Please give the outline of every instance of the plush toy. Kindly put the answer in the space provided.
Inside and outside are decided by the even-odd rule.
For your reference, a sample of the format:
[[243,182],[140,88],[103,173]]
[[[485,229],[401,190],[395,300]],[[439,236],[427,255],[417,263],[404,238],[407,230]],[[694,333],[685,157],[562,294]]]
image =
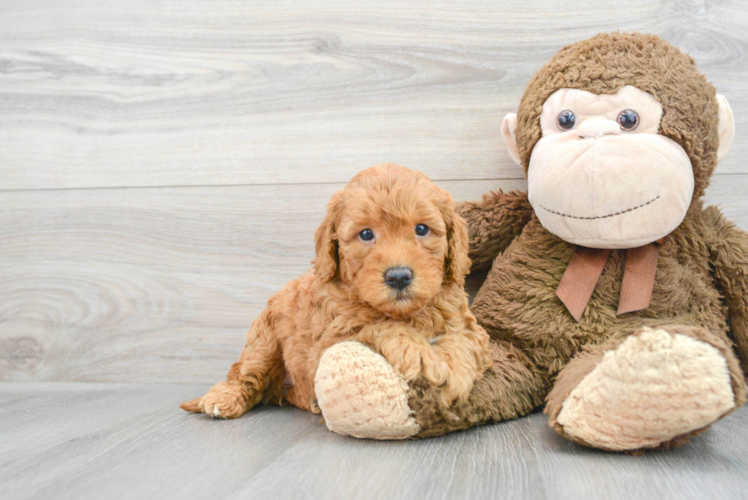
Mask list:
[[[727,153],[735,127],[728,103],[697,70],[692,59],[655,35],[603,34],[562,49],[531,79],[516,114],[507,115],[501,128],[511,156],[528,174],[528,193],[489,193],[480,202],[463,204],[458,210],[468,223],[473,269],[491,268],[471,310],[491,337],[492,366],[476,383],[467,402],[446,406],[439,399],[440,388],[422,378],[401,386],[417,424],[401,435],[423,437],[521,416],[543,405],[557,433],[582,444],[607,450],[632,451],[681,444],[746,402],[746,384],[739,360],[748,361],[748,235],[725,218],[716,207],[704,208],[701,199],[718,160]],[[364,421],[350,425],[356,414],[382,407],[391,394],[383,395],[366,364],[373,354],[363,351],[359,360],[341,363],[333,347],[321,360],[317,373],[317,395],[328,427],[343,433],[377,438],[376,426]]]

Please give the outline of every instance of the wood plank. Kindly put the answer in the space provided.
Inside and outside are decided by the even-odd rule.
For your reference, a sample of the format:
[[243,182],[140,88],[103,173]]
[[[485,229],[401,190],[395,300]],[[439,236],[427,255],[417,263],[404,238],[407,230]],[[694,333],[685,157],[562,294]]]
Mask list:
[[[520,420],[511,423],[488,426],[454,434],[448,437],[411,442],[371,442],[320,434],[311,435],[280,456],[259,475],[252,478],[234,492],[230,498],[267,498],[280,491],[289,498],[339,498],[343,499],[398,498],[452,499],[457,498],[550,498],[543,489],[534,450],[530,422]],[[310,463],[325,464],[321,467],[309,467]]]
[[347,438],[328,431],[317,416],[294,408],[261,407],[234,421],[217,421],[183,412],[175,406],[184,399],[205,390],[206,386],[152,384],[0,383],[0,400],[9,402],[0,407],[0,488],[6,498],[98,499],[103,498],[247,498],[434,499],[461,498],[518,500],[556,498],[644,499],[741,498],[748,466],[748,408],[741,408],[684,447],[635,457],[586,449],[558,437],[540,412],[520,419],[420,441],[380,442]]
[[661,500],[720,498],[745,498],[745,478],[748,473],[748,457],[745,452],[748,441],[748,408],[743,407],[714,425],[704,434],[694,438],[682,448],[648,452],[641,456],[609,453],[580,446],[559,437],[544,420],[536,419],[532,421],[536,446],[535,450],[546,490],[553,492],[554,498],[594,498],[602,500],[624,498],[651,498]]
[[[0,380],[211,383],[221,379],[242,348],[247,328],[264,307],[267,299],[287,282],[307,271],[313,257],[313,232],[323,217],[324,205],[340,184],[231,187],[69,190],[4,192],[0,214],[0,367]],[[706,198],[712,202],[721,202],[727,215],[748,229],[748,175],[717,176]],[[439,183],[459,199],[474,199],[487,190],[523,188],[522,181],[453,181]],[[471,290],[476,291],[479,282],[471,279]]]
[[123,3],[110,0],[96,2],[33,0],[22,2],[2,1],[0,23],[0,187],[10,189],[344,182],[360,169],[375,163],[392,160],[423,171],[435,179],[518,179],[523,175],[506,154],[499,134],[502,116],[516,109],[523,90],[533,73],[561,47],[605,30],[640,31],[660,34],[693,55],[700,67],[732,103],[739,130],[733,150],[721,167],[723,173],[748,173],[742,159],[748,156],[748,15],[742,0],[715,2],[668,2],[600,0],[575,3],[574,7],[543,0],[528,9],[525,0],[464,2],[334,0],[253,2],[226,0],[218,2],[134,1]]
[[[326,203],[340,184],[321,185],[90,190],[24,191],[4,193],[0,218],[0,380],[143,381],[207,383],[221,378],[243,345],[246,331],[269,297],[289,281],[308,271],[314,256],[313,233],[323,217]],[[483,182],[443,183],[458,196],[477,197],[487,186]],[[520,187],[522,183],[510,182],[506,186]]]
[[0,397],[7,392],[26,394],[0,414],[0,439],[8,445],[0,451],[0,492],[12,498],[200,498],[263,498],[280,495],[285,498],[452,498],[469,494],[471,498],[495,498],[499,491],[502,498],[547,498],[537,487],[539,478],[528,423],[521,421],[459,433],[447,439],[432,439],[416,442],[382,442],[358,440],[333,434],[319,422],[319,417],[293,408],[263,407],[235,421],[214,421],[206,417],[187,414],[175,407],[180,400],[205,390],[204,386],[93,384],[4,384],[0,384]]
[[208,387],[156,385],[131,386],[114,384],[16,384],[1,384],[0,392],[26,393],[26,397],[2,408],[0,432],[4,444],[0,453],[0,490],[6,498],[223,498],[244,481],[256,474],[309,433],[326,431],[316,415],[289,408],[261,408],[251,414],[251,418],[233,421],[217,421],[188,414],[177,407],[180,402],[204,391]]

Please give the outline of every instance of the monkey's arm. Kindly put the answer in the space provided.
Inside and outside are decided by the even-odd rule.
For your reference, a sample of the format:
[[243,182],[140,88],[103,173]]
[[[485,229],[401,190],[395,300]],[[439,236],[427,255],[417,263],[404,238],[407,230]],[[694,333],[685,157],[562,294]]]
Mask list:
[[709,207],[704,211],[713,230],[710,247],[715,276],[728,309],[729,319],[729,325],[737,353],[742,365],[744,373],[748,373],[748,233],[740,229],[732,222],[726,219],[716,207]]
[[463,217],[467,223],[469,234],[469,255],[472,262],[471,270],[475,271],[489,267],[497,255],[505,249],[520,233],[532,216],[533,211],[525,193],[516,191],[506,192],[491,192],[484,195],[481,201],[459,203],[456,208],[459,215]]

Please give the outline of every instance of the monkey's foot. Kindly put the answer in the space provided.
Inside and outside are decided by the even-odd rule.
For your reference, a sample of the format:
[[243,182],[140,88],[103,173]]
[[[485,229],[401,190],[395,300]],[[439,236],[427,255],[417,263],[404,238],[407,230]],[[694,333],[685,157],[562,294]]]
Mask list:
[[408,404],[408,385],[402,376],[395,371],[387,360],[359,342],[347,341],[332,346],[322,356],[315,377],[315,390],[318,404],[328,428],[334,432],[359,438],[383,439],[405,439],[418,433],[420,429]]
[[565,399],[557,419],[561,433],[580,443],[599,448],[617,451],[627,451],[678,444],[706,429],[709,425],[736,407],[727,361],[718,349],[707,343],[683,334],[669,332],[665,329],[645,328],[628,338],[616,348],[606,352],[597,366],[584,377]]

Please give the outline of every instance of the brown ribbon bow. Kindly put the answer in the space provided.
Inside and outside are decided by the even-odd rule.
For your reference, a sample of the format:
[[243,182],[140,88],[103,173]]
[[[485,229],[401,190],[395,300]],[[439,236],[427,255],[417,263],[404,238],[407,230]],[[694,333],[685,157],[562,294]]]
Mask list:
[[[611,251],[610,249],[594,249],[577,246],[555,293],[564,304],[576,321],[580,321],[595,289]],[[627,250],[626,261],[617,314],[620,315],[645,309],[649,306],[652,294],[659,253],[658,247],[664,243],[665,237],[653,243]]]

